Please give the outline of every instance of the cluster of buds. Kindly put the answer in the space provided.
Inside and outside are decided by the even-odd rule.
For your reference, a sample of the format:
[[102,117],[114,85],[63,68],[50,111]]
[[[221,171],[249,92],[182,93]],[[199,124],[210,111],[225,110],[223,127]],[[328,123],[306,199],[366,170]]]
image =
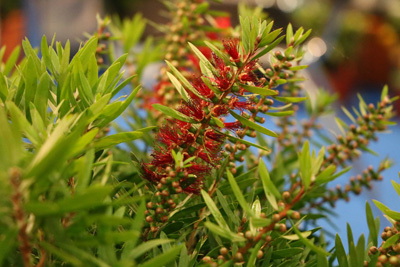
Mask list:
[[[165,29],[165,43],[166,50],[165,59],[171,62],[174,67],[178,68],[185,77],[190,80],[195,76],[200,75],[200,69],[198,60],[187,45],[188,42],[195,42],[200,39],[203,40],[216,40],[219,36],[214,33],[208,33],[202,28],[207,24],[204,16],[207,12],[208,8],[208,3],[201,0],[177,0],[166,6],[170,9],[171,21]],[[160,103],[172,107],[176,107],[180,102],[181,98],[169,80],[166,74],[168,68],[164,67],[161,70],[161,76],[159,81],[155,86],[152,94],[145,96],[145,108],[151,109],[151,103]],[[220,29],[230,28],[230,17],[224,17],[222,18],[215,18],[216,23],[215,28]],[[211,59],[211,51],[206,45],[198,48],[207,58]]]
[[327,147],[329,154],[324,162],[325,166],[332,164],[343,165],[345,161],[355,159],[359,157],[361,153],[360,150],[366,150],[366,146],[369,144],[370,140],[376,141],[377,139],[376,133],[387,129],[387,120],[393,116],[391,102],[386,96],[375,107],[372,103],[365,107],[362,114],[357,118],[356,123],[358,124],[351,124],[345,136],[339,135],[337,138],[338,144],[333,144]]
[[343,187],[338,185],[334,188],[327,190],[324,194],[319,202],[310,201],[310,208],[316,208],[321,206],[325,203],[329,203],[331,207],[335,206],[337,201],[341,199],[346,201],[350,201],[350,193],[357,195],[361,194],[363,188],[370,190],[372,189],[372,181],[382,181],[383,179],[382,172],[387,169],[391,166],[391,162],[389,160],[385,160],[380,163],[379,167],[375,170],[371,165],[366,168],[360,175],[350,177],[349,182]]
[[272,214],[268,215],[261,211],[257,216],[260,220],[264,220],[266,222],[270,222],[266,226],[257,228],[251,226],[252,222],[252,218],[248,219],[246,217],[242,218],[241,223],[237,230],[237,235],[245,239],[244,241],[236,243],[237,249],[222,247],[219,252],[219,254],[215,259],[207,256],[202,259],[204,263],[208,264],[210,266],[219,266],[229,262],[237,264],[243,264],[248,260],[254,249],[257,249],[256,259],[261,260],[264,256],[264,252],[274,245],[273,241],[277,238],[281,238],[281,236],[287,234],[288,230],[286,223],[287,218],[297,221],[301,218],[301,214],[298,212],[291,209],[301,198],[303,194],[303,189],[302,189],[293,196],[290,192],[286,191],[282,194],[282,201],[278,201],[278,210]]
[[111,33],[107,31],[107,27],[110,22],[111,22],[109,18],[101,19],[98,16],[98,26],[97,31],[95,35],[98,39],[98,43],[96,49],[96,57],[97,65],[101,67],[104,63],[104,56],[108,54],[109,54],[107,44],[111,37]]
[[[370,247],[368,254],[370,257],[374,255],[379,255],[375,266],[400,266],[400,243],[397,241],[389,246],[385,246],[385,242],[390,238],[396,235],[399,235],[400,227],[400,223],[396,221],[392,227],[385,227],[384,231],[380,234],[383,241],[380,247],[378,248],[375,246]],[[368,261],[364,261],[364,266],[369,266]]]

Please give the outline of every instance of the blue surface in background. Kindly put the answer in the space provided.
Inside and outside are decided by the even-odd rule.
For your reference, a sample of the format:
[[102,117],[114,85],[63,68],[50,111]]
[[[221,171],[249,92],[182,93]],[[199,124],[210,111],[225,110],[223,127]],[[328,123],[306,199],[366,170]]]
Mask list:
[[[391,179],[399,183],[400,159],[400,147],[398,143],[400,130],[399,119],[395,118],[397,125],[389,127],[387,133],[378,133],[378,142],[371,141],[369,147],[380,155],[377,156],[364,152],[360,158],[354,162],[353,167],[349,172],[329,184],[333,186],[339,184],[343,186],[348,182],[350,177],[361,174],[364,169],[371,165],[376,169],[379,165],[380,161],[386,157],[393,161],[393,165],[382,173],[383,177],[383,181],[374,181],[372,190],[363,189],[361,195],[350,194],[350,201],[339,200],[336,205],[333,211],[337,213],[337,217],[331,216],[332,225],[323,220],[318,223],[322,228],[331,232],[339,234],[347,251],[347,237],[346,224],[350,223],[355,240],[358,240],[359,236],[364,233],[367,241],[368,235],[368,229],[365,212],[365,205],[367,200],[370,203],[374,216],[380,216],[380,230],[378,236],[378,243],[381,243],[380,234],[386,226],[391,226],[391,223],[384,217],[382,212],[378,209],[372,201],[374,199],[384,204],[393,210],[400,211],[399,207],[400,199],[391,184]],[[380,92],[374,93],[361,93],[366,103],[376,103],[380,98]],[[355,96],[350,99],[351,105],[358,107],[358,98]],[[344,121],[349,121],[341,111],[337,111],[337,115]],[[333,239],[327,238],[333,243]]]

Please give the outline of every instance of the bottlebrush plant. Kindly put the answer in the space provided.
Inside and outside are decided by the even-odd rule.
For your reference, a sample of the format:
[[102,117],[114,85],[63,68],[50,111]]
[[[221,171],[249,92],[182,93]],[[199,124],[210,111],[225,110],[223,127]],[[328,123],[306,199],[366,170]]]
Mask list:
[[[319,117],[330,111],[335,98],[322,90],[317,93],[315,101],[311,101],[303,91],[301,74],[302,44],[311,32],[299,28],[295,32],[290,24],[286,30],[274,29],[274,24],[255,17],[241,17],[239,35],[226,36],[220,41],[208,41],[201,45],[211,51],[209,58],[193,43],[187,43],[198,63],[199,69],[190,69],[167,61],[164,79],[168,78],[180,99],[178,104],[156,103],[148,112],[155,110],[163,114],[161,125],[136,128],[128,132],[110,133],[110,124],[126,111],[140,90],[139,85],[127,96],[121,96],[120,91],[137,83],[132,76],[125,78],[123,68],[133,66],[126,53],[111,63],[99,60],[99,40],[104,41],[103,30],[87,41],[70,61],[69,44],[50,43],[43,37],[39,56],[26,39],[23,43],[24,59],[16,65],[19,47],[0,68],[0,151],[3,157],[0,163],[0,266],[328,266],[399,266],[399,213],[391,210],[379,202],[375,202],[392,223],[381,235],[383,242],[378,242],[379,220],[373,217],[370,206],[366,205],[366,216],[370,231],[368,239],[361,235],[356,245],[349,226],[348,230],[349,254],[345,250],[340,237],[336,236],[334,245],[329,243],[318,222],[329,217],[338,199],[349,200],[350,194],[358,194],[382,178],[382,173],[392,163],[384,158],[377,166],[368,166],[363,173],[350,179],[345,188],[335,187],[334,180],[348,171],[353,161],[369,150],[368,144],[392,123],[392,100],[388,95],[388,89],[384,88],[379,103],[367,105],[360,96],[359,109],[342,109],[352,123],[348,124],[336,118],[342,133],[332,138],[320,128]],[[134,154],[117,144],[141,139],[152,145],[152,153],[136,145]],[[308,116],[299,125],[297,111],[303,107]],[[265,56],[270,60],[267,67],[258,61]],[[393,185],[400,196],[400,186],[393,181]],[[179,60],[194,60],[191,56]],[[103,67],[105,71],[100,76],[99,69]],[[195,7],[184,12],[195,12]]]

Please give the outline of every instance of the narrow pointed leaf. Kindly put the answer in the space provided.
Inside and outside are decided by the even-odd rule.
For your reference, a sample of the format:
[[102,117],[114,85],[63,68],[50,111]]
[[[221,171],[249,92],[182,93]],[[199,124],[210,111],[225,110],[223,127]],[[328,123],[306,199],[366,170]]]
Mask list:
[[236,181],[231,172],[227,169],[228,180],[234,194],[236,198],[240,205],[246,213],[249,216],[253,214],[253,213],[250,208],[249,205],[245,199]]
[[198,123],[197,121],[175,110],[166,106],[159,104],[152,104],[153,108],[161,112],[166,115],[182,121],[190,123]]
[[259,132],[269,136],[275,137],[279,136],[276,133],[261,126],[237,114],[231,110],[230,109],[229,113],[241,123],[246,126]]
[[229,227],[225,221],[222,215],[214,202],[205,190],[201,190],[201,194],[208,208],[216,221],[220,227],[229,229]]

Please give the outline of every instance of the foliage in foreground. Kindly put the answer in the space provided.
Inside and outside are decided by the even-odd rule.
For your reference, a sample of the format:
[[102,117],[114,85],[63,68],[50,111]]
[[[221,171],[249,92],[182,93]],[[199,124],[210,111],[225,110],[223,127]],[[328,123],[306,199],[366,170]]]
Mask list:
[[[391,164],[386,158],[377,166],[368,167],[362,175],[351,179],[345,188],[330,189],[329,183],[349,170],[352,162],[364,151],[371,152],[367,145],[392,122],[392,101],[385,87],[379,103],[367,105],[360,97],[359,109],[344,110],[352,124],[336,119],[342,133],[333,139],[324,135],[318,126],[318,118],[327,112],[334,98],[321,91],[316,102],[306,101],[306,111],[309,116],[301,126],[296,125],[296,106],[305,99],[300,76],[302,52],[301,45],[310,33],[301,28],[294,32],[290,24],[284,37],[281,29],[273,30],[273,23],[245,17],[241,19],[240,38],[204,43],[213,52],[208,59],[193,43],[188,45],[197,59],[199,77],[193,80],[173,63],[168,63],[169,71],[166,75],[178,93],[179,105],[166,106],[160,103],[153,105],[160,119],[151,157],[136,147],[135,156],[115,145],[139,139],[149,142],[149,132],[155,128],[151,126],[110,134],[108,125],[123,113],[138,95],[139,85],[127,96],[119,97],[119,91],[132,84],[133,75],[127,79],[121,71],[129,55],[123,55],[110,64],[103,74],[99,75],[98,38],[92,37],[70,61],[69,45],[50,44],[43,38],[39,56],[26,39],[23,43],[24,59],[14,67],[19,51],[15,50],[12,57],[0,68],[0,153],[4,156],[0,162],[0,264],[8,266],[332,266],[337,261],[340,266],[399,266],[399,213],[391,210],[379,202],[375,202],[392,223],[381,236],[385,242],[378,243],[379,220],[374,219],[369,204],[365,207],[370,231],[368,239],[361,235],[356,245],[349,226],[348,231],[349,252],[347,256],[339,235],[333,248],[326,242],[324,230],[318,227],[318,221],[329,217],[337,199],[348,199],[351,193],[358,194],[373,181],[382,179],[381,173]],[[269,55],[270,65],[265,69],[257,62],[263,55]],[[207,4],[192,7],[192,12],[207,12]],[[309,138],[315,132],[326,147]],[[262,125],[275,123],[277,130],[273,131]],[[400,196],[400,184],[392,183]]]

